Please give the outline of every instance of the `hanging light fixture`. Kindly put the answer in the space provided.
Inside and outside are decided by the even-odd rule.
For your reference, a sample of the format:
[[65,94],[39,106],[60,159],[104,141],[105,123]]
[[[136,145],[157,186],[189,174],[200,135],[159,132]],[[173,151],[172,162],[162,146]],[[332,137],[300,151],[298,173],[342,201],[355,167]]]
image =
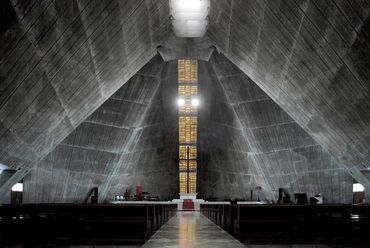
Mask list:
[[169,3],[170,7],[170,11],[172,18],[172,23],[174,34],[178,37],[185,37],[187,38],[200,37],[204,36],[207,29],[208,23],[208,16],[210,5],[210,0],[170,0]]
[[199,100],[197,98],[193,98],[192,100],[191,98],[191,105],[194,106],[198,106],[199,104]]
[[177,101],[177,104],[180,106],[184,106],[185,104],[185,99],[181,98],[180,97]]

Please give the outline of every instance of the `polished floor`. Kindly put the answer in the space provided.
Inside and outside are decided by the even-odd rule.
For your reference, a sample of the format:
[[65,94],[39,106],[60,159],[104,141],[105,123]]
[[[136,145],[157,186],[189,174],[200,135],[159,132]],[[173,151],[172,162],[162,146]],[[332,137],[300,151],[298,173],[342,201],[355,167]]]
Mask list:
[[152,236],[152,238],[143,245],[143,248],[164,248],[168,247],[175,248],[185,248],[200,247],[205,248],[209,247],[216,248],[216,247],[231,248],[246,247],[226,232],[198,212],[178,212],[176,216],[174,217]]
[[[354,248],[370,247],[370,246],[352,245],[333,245],[293,244],[289,245],[267,244],[262,244],[258,245],[254,244],[243,244],[241,243],[219,227],[198,212],[179,212],[172,218],[147,241],[144,245],[120,246],[65,246],[69,248],[140,248],[138,247],[147,248],[180,248],[184,247],[188,248],[197,247],[207,248],[210,247],[215,248],[219,247],[226,248],[237,248],[241,247],[248,248],[330,248],[345,248],[349,247]],[[65,248],[60,246],[57,248]]]

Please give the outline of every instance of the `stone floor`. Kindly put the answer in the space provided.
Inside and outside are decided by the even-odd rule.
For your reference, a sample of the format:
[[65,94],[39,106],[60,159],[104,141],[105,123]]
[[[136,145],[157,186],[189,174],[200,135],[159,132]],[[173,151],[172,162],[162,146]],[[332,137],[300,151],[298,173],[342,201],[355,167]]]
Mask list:
[[226,248],[231,247],[236,248],[245,246],[226,232],[198,212],[178,212],[176,216],[174,217],[159,230],[152,237],[148,242],[143,245],[143,248],[160,248],[171,247],[175,248],[185,247],[183,248],[201,247],[205,248],[210,247],[222,247]]
[[306,245],[302,244],[282,245],[257,245],[243,244],[241,243],[219,227],[198,212],[178,212],[176,216],[174,217],[152,236],[150,240],[141,247],[144,248],[165,248],[169,247],[174,248],[186,248],[198,247],[207,248],[215,248],[219,247],[226,248],[230,247],[235,248],[241,247],[246,248],[325,248],[330,247],[337,248],[354,247],[359,248],[364,246],[323,245],[312,245],[314,244]]

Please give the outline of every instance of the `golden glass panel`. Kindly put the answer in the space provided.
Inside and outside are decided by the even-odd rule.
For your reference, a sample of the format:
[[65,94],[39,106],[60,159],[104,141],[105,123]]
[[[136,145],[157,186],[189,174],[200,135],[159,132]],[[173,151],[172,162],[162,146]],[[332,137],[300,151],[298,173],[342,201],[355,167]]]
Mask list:
[[190,132],[189,143],[196,143],[197,141],[197,118],[191,118],[191,124],[189,126],[190,128]]
[[190,120],[191,122],[190,118],[192,117],[185,117],[185,143],[190,143],[191,141],[190,142],[191,132],[191,124]]
[[193,145],[194,146],[189,146],[190,150],[189,159],[196,159],[197,157],[197,146]]
[[197,107],[195,106],[193,106],[185,104],[184,106],[179,107],[179,113],[182,114],[195,114],[193,115],[197,114]]
[[180,193],[186,193],[187,189],[187,172],[180,172],[179,175],[179,179]]
[[196,170],[197,168],[197,164],[196,160],[189,160],[189,170]]
[[178,92],[179,96],[189,97],[192,96],[196,96],[198,93],[198,87],[195,85],[179,85]]
[[179,160],[179,170],[182,171],[186,171],[187,169],[187,160]]
[[197,177],[196,179],[197,175],[196,172],[189,172],[189,190],[190,192],[188,193],[196,193],[196,181]]
[[186,117],[182,116],[180,116],[179,119],[179,142],[181,143],[185,143],[186,141],[186,129],[185,131],[186,125]]
[[185,83],[183,82],[193,83],[197,83],[197,60],[178,60],[178,77],[179,83]]
[[197,60],[188,60],[184,59],[182,60],[178,60],[178,92],[179,96],[185,99],[185,104],[179,108],[179,171],[180,193],[196,193],[196,189],[197,149],[196,142],[197,144],[197,107],[191,105],[191,99],[197,96],[198,92],[198,87],[196,84],[198,80],[197,76],[198,72],[198,67]]
[[[179,148],[179,159],[196,159],[197,155],[197,147],[194,145],[180,145]],[[187,148],[189,147],[189,157],[187,153]]]
[[179,143],[185,143],[187,144],[192,143],[196,143],[197,141],[197,117],[195,116],[179,116]]
[[197,141],[197,117],[192,116],[191,118],[190,116],[190,123],[187,127],[189,131],[190,132],[186,133],[189,134],[189,136],[187,135],[187,143],[196,143]]
[[[196,187],[197,177],[197,173],[195,172],[181,172],[179,173],[180,189],[180,193],[196,193]],[[189,192],[187,192],[188,184],[189,182]]]
[[189,145],[189,155],[188,159],[196,159],[197,157],[197,147],[195,145],[191,145],[190,147]]
[[181,80],[185,80],[185,61],[183,60],[178,60],[178,81],[180,82]]
[[179,157],[180,161],[182,159],[187,159],[187,153],[186,146],[184,146],[180,145],[179,148]]
[[196,171],[197,167],[197,163],[196,160],[188,160],[184,159],[186,160],[179,160],[179,170],[184,172],[187,171]]

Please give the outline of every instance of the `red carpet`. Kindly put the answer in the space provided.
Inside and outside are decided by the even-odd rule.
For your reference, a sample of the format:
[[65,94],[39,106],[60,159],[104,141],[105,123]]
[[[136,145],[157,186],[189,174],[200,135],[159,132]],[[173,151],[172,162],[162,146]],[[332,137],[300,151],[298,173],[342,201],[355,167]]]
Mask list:
[[190,199],[184,199],[183,203],[183,207],[182,210],[185,211],[192,211],[196,210],[194,208],[194,204],[192,200]]

